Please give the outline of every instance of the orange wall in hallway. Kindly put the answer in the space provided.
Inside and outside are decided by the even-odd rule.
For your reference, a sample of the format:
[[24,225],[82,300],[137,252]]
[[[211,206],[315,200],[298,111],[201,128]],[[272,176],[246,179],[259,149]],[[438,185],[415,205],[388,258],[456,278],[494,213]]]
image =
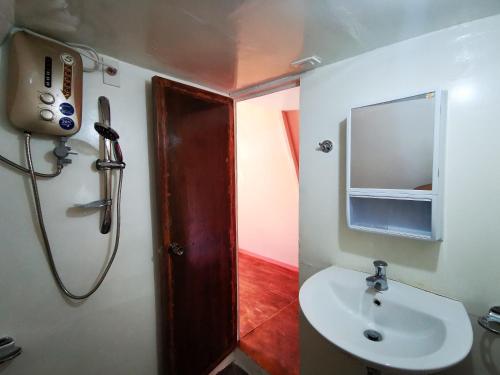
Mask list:
[[292,154],[292,158],[293,158],[297,176],[298,179],[299,175],[299,164],[300,140],[299,136],[300,126],[300,110],[289,110],[287,111],[283,111],[283,116],[285,129],[287,134],[290,151]]

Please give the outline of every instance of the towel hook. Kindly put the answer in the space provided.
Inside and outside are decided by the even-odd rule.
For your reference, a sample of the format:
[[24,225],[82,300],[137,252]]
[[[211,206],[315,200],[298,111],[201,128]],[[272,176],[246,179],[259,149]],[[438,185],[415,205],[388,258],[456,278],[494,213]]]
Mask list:
[[317,147],[316,149],[317,151],[321,151],[325,153],[329,153],[333,148],[333,142],[329,140],[325,140],[321,142],[320,141],[318,149]]

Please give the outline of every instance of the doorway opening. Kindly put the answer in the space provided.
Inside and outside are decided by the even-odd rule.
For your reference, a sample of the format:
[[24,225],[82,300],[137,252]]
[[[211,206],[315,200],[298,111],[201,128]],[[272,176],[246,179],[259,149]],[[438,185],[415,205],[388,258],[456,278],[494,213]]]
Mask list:
[[298,226],[299,180],[299,105],[300,88],[296,87],[236,103],[236,151],[238,247],[239,348],[271,375],[290,374],[299,374],[298,313]]

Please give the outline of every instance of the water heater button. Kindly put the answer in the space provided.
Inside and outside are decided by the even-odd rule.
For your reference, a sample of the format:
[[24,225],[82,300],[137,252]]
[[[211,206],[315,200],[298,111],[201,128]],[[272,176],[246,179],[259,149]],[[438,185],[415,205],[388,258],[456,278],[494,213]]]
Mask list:
[[69,103],[65,103],[67,102],[60,104],[59,108],[62,114],[66,116],[71,116],[73,115],[75,111],[73,106]]
[[47,109],[42,109],[40,112],[40,117],[45,121],[52,121],[54,117],[54,116],[53,112]]
[[53,95],[49,93],[41,93],[40,95],[40,99],[43,103],[48,104],[53,104],[55,101],[55,99]]
[[59,120],[59,124],[62,129],[66,130],[70,130],[74,128],[75,124],[73,120],[71,118],[67,117],[63,117]]

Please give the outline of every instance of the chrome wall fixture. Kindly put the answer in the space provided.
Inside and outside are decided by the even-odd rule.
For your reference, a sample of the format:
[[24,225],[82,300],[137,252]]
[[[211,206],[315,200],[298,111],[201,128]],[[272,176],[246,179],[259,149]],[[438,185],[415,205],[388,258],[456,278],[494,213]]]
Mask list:
[[375,274],[366,278],[366,283],[369,288],[373,288],[378,291],[384,291],[388,290],[388,284],[386,274],[386,269],[388,265],[385,261],[381,260],[374,260],[373,264],[375,268]]
[[101,96],[98,100],[98,104],[101,122],[95,122],[94,128],[102,138],[104,148],[103,151],[103,158],[96,161],[96,169],[104,173],[104,199],[95,201],[85,204],[77,205],[77,207],[85,209],[101,208],[103,211],[102,222],[100,228],[101,234],[106,234],[110,232],[112,221],[112,210],[113,200],[111,196],[112,192],[112,178],[111,171],[115,169],[122,170],[125,168],[122,152],[118,141],[119,135],[111,126],[110,103],[107,97]]
[[5,336],[0,338],[0,365],[4,363],[8,362],[12,360],[21,354],[22,348],[15,345],[15,340],[11,337]]
[[325,140],[319,143],[319,147],[315,150],[320,151],[321,151],[325,153],[329,153],[333,148],[333,142],[329,140]]
[[495,306],[490,309],[488,314],[479,318],[478,322],[482,327],[491,332],[495,334],[500,335],[500,306]]

